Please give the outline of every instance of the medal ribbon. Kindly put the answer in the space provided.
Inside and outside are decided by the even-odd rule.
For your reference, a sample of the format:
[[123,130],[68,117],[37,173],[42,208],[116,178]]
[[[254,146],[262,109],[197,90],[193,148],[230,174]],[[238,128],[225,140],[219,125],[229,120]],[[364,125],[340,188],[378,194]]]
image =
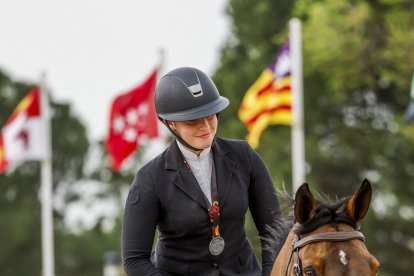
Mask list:
[[212,163],[211,188],[211,192],[212,204],[210,204],[210,203],[206,196],[204,196],[205,201],[208,208],[208,212],[210,220],[212,227],[212,236],[215,237],[220,236],[219,228],[220,210],[218,198],[218,192],[216,179],[216,175],[214,161]]

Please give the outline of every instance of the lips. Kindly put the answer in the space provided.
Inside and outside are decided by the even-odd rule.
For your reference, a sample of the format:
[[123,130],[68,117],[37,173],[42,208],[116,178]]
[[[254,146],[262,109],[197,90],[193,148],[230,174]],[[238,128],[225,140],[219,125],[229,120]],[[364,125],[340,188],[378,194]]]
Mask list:
[[208,138],[210,135],[210,133],[206,133],[206,134],[199,135],[196,137],[201,138]]

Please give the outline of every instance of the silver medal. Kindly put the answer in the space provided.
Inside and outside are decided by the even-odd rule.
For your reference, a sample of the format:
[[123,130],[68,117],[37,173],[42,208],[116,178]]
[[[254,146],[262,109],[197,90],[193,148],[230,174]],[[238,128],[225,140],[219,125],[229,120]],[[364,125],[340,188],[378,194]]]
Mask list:
[[220,236],[215,236],[217,237],[213,237],[209,245],[209,249],[211,253],[211,254],[216,256],[221,254],[224,248],[225,244],[224,239]]

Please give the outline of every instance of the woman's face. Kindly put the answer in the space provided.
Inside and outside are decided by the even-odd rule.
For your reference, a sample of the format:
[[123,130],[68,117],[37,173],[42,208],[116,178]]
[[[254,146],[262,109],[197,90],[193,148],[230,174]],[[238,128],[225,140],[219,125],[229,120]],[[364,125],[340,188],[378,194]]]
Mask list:
[[211,146],[213,141],[216,134],[218,121],[215,114],[204,118],[188,121],[173,122],[169,122],[170,127],[186,142],[190,145],[198,149],[205,149]]

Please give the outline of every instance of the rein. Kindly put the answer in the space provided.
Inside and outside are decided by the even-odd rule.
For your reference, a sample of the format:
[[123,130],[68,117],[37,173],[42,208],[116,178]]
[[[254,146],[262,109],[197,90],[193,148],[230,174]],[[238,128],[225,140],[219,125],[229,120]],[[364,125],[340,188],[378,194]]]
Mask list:
[[304,238],[300,239],[299,235],[295,234],[294,240],[292,242],[292,250],[289,257],[286,267],[285,274],[287,276],[288,272],[289,265],[293,256],[293,260],[294,276],[301,276],[300,260],[299,255],[299,249],[311,243],[325,241],[330,241],[335,242],[346,241],[356,239],[358,239],[365,242],[365,237],[361,232],[357,231],[352,231],[350,232],[331,232],[311,235]]

